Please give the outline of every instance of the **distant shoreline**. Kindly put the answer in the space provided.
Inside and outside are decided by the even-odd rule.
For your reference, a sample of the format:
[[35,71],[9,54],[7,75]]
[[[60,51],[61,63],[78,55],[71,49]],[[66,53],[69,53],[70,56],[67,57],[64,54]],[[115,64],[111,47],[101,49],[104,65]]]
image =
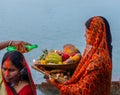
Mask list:
[[[54,95],[60,95],[59,90],[54,87],[50,84],[46,84],[42,83],[44,84],[35,84],[37,89],[43,92],[44,93],[57,93]],[[120,95],[120,81],[111,81],[111,88],[110,95]]]
[[111,91],[110,95],[120,95],[120,81],[112,81],[111,86]]

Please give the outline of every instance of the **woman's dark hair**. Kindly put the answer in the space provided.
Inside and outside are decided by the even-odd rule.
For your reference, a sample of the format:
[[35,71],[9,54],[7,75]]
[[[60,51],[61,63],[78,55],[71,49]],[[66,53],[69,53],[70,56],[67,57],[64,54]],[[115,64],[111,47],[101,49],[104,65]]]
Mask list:
[[111,46],[112,41],[112,37],[109,24],[106,18],[105,18],[101,16],[100,17],[104,20],[106,27],[106,35],[108,46],[109,51],[111,59],[112,59],[112,44]]
[[90,25],[92,21],[93,17],[92,17],[88,19],[85,23],[86,28],[89,29]]
[[[22,71],[21,75],[21,79],[26,80],[28,81],[29,79],[27,69],[25,67],[25,59],[22,53],[21,53],[17,51],[13,51],[5,53],[5,55],[3,57],[2,61],[2,65],[4,65],[3,64],[6,60],[10,60],[17,69],[21,72]],[[24,70],[24,71],[23,72],[23,70]],[[2,66],[1,66],[1,67],[2,67]]]

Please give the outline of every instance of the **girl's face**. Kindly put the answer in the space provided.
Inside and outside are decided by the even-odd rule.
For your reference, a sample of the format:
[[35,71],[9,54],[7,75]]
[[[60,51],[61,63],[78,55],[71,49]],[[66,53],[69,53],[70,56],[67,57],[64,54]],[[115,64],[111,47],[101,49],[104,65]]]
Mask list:
[[9,83],[17,80],[19,75],[19,71],[13,64],[10,60],[6,60],[3,64],[2,66],[2,70],[3,76],[7,83],[8,82]]

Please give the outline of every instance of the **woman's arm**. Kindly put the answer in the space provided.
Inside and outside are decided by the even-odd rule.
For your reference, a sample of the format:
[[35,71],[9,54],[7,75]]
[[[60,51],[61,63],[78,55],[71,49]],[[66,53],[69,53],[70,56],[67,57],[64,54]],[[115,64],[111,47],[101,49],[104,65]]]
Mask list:
[[[22,41],[3,41],[5,42],[0,42],[0,50],[1,50],[7,47],[8,46],[15,46],[19,52],[19,49],[21,52],[21,48],[23,50],[27,50],[26,49],[25,45],[27,44],[32,45],[30,43]],[[24,52],[25,52],[26,51],[24,51]]]
[[0,50],[1,50],[7,47],[7,45],[8,47],[11,41],[3,41],[5,42],[0,42]]

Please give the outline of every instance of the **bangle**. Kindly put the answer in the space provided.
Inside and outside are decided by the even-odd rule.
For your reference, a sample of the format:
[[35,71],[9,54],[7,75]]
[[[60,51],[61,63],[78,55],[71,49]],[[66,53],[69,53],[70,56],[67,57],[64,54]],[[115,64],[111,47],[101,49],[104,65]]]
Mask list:
[[9,41],[8,46],[11,46],[13,41]]

